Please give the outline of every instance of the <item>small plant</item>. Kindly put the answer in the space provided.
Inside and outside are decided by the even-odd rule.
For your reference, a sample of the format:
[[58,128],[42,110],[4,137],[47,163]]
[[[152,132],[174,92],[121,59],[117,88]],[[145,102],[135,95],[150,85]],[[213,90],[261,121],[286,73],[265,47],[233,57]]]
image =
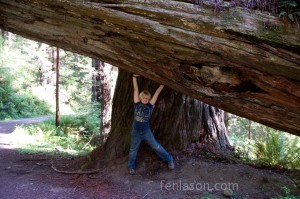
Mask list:
[[254,149],[253,144],[252,145],[250,141],[249,144],[242,145],[238,146],[235,147],[235,153],[234,155],[242,160],[246,162],[249,162],[254,159],[253,157],[253,153]]

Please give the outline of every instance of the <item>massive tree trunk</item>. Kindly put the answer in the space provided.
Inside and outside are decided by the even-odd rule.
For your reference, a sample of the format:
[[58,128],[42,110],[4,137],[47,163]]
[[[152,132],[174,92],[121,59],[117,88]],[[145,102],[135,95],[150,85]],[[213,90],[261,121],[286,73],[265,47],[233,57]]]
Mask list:
[[[225,150],[229,145],[226,128],[224,122],[224,112],[185,95],[179,94],[168,88],[164,88],[155,106],[151,121],[151,128],[155,136],[162,145],[168,149],[183,149],[189,147],[193,143],[198,143],[212,146],[214,149]],[[133,96],[132,75],[125,71],[121,70],[118,77],[113,101],[112,122],[112,128],[105,146],[105,151],[108,159],[122,156],[128,153],[130,142],[130,133],[133,121]],[[138,80],[140,90],[148,89],[152,94],[159,85],[158,84],[141,77],[139,77]]]
[[0,28],[36,40],[93,57],[135,73],[142,74],[147,78],[166,85],[176,91],[190,96],[209,104],[235,114],[300,136],[300,30],[291,26],[286,27],[278,18],[258,11],[253,12],[239,8],[227,8],[216,15],[209,5],[200,8],[189,3],[175,1],[105,0],[82,1],[76,0],[30,0],[26,1],[12,0],[0,0]]

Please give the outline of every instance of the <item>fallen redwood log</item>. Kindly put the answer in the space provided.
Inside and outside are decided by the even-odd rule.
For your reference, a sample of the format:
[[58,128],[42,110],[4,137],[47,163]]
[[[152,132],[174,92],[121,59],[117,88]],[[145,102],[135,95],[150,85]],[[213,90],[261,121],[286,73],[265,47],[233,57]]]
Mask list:
[[128,0],[107,1],[55,0],[0,0],[0,28],[42,42],[99,59],[126,70],[140,74],[150,79],[166,85],[175,90],[232,113],[296,135],[300,135],[300,29],[284,25],[279,19],[266,13],[238,8],[227,8],[216,15],[208,4],[201,8],[189,3],[167,0],[150,1]]

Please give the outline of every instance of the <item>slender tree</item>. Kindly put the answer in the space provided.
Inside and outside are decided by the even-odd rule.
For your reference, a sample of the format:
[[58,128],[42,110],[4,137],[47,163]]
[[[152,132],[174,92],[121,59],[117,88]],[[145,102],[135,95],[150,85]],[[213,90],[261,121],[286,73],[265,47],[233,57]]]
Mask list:
[[113,70],[113,66],[112,66],[101,61],[100,62],[99,66],[100,82],[100,95],[101,118],[101,126],[100,126],[102,138],[102,140],[103,144],[106,140],[108,136],[111,129],[111,117],[112,103],[111,105],[112,99],[112,94]]
[[248,120],[249,124],[248,125],[248,139],[251,139],[251,120]]
[[60,115],[59,98],[59,48],[56,48],[56,56],[57,54],[56,59],[56,126],[57,128],[60,124]]
[[101,137],[99,142],[103,144],[106,140],[111,128],[111,115],[112,90],[114,79],[114,68],[112,65],[108,64],[96,59],[92,59],[92,65],[94,69],[94,72],[92,78],[93,78],[92,93],[92,101],[100,103],[100,118],[101,120],[100,125]]
[[100,60],[99,60],[92,58],[92,66],[94,69],[92,76],[92,102],[100,102],[100,72]]

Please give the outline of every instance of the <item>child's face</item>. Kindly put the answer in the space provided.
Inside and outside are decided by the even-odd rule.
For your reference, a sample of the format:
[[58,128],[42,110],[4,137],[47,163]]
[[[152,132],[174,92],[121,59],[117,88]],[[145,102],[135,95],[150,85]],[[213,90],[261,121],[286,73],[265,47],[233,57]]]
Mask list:
[[146,95],[142,95],[141,97],[141,101],[143,104],[147,104],[149,102],[150,98],[150,96]]

